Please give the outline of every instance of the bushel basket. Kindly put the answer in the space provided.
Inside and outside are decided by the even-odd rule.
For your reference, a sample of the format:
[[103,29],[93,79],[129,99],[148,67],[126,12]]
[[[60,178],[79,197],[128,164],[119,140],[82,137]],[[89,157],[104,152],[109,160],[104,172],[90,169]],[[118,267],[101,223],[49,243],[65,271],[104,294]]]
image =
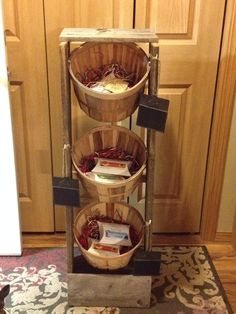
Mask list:
[[[114,203],[110,204],[104,203],[92,203],[83,208],[77,215],[74,222],[74,226],[73,230],[75,239],[79,247],[82,254],[89,264],[96,268],[103,269],[107,269],[111,270],[125,267],[129,262],[132,256],[135,251],[141,244],[143,238],[144,232],[145,223],[140,213],[134,208],[125,203]],[[80,237],[83,232],[83,228],[86,224],[88,220],[92,217],[97,215],[104,216],[118,220],[123,223],[129,224],[135,230],[137,237],[137,244],[128,251],[118,256],[99,256],[92,253],[85,249],[81,244],[79,240]]]
[[[146,80],[147,80],[150,68],[148,58],[144,51],[134,43],[85,43],[71,53],[69,64],[69,71],[73,84],[75,93],[81,108],[87,115],[96,120],[106,122],[111,122],[120,121],[128,117],[134,112],[138,105],[139,96],[143,92]],[[128,73],[131,73],[134,77],[134,83],[135,85],[119,93],[105,93],[93,90],[82,83],[84,77],[89,70],[97,70],[104,66],[113,64],[117,64]]]
[[[143,172],[146,166],[147,154],[146,148],[143,142],[138,135],[124,127],[109,125],[106,125],[97,127],[90,130],[74,143],[72,151],[72,160],[78,174],[80,181],[85,189],[92,197],[97,199],[102,202],[115,202],[127,198],[132,193],[139,183]],[[86,175],[86,173],[82,172],[80,168],[81,161],[83,158],[103,149],[109,148],[114,147],[126,151],[129,155],[133,156],[139,165],[139,169],[134,174],[123,181],[115,183],[103,183],[95,181]]]

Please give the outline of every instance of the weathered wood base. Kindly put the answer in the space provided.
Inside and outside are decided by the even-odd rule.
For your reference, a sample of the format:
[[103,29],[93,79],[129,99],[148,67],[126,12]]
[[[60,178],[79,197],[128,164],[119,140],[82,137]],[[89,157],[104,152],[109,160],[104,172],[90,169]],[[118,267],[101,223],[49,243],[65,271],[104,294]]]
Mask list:
[[118,275],[108,274],[94,274],[68,273],[68,306],[104,306],[125,307],[146,308],[150,307],[152,277],[150,276]]

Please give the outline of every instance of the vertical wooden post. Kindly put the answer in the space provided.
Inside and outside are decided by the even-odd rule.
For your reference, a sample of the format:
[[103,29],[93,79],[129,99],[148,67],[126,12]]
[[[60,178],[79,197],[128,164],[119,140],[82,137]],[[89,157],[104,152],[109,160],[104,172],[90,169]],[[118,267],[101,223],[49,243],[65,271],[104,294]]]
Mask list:
[[235,205],[234,217],[232,229],[232,245],[235,251],[236,249],[236,207]]
[[[152,251],[152,241],[153,209],[153,205],[154,183],[154,175],[155,153],[155,131],[147,128],[147,147],[148,153],[146,182],[145,210],[145,221],[149,223],[146,229],[145,240],[145,251]],[[159,47],[155,44],[151,43],[149,44],[150,64],[150,69],[148,91],[149,95],[157,95],[158,83],[158,76],[159,54]]]
[[[70,82],[67,64],[70,52],[70,47],[69,42],[61,42],[60,45],[61,69],[61,91],[63,119],[63,177],[72,177],[71,152],[71,110],[70,87]],[[66,235],[67,243],[67,269],[68,273],[73,272],[74,244],[73,239],[73,207],[67,205],[66,210],[66,219],[67,231]]]

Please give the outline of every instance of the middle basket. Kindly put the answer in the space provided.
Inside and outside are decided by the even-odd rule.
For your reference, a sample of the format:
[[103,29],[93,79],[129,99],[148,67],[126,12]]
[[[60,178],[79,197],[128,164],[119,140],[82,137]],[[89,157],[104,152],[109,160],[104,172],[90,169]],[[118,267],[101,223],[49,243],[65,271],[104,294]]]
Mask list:
[[[91,129],[90,131],[86,133],[74,143],[72,151],[72,160],[82,184],[92,197],[97,199],[101,202],[116,202],[127,198],[135,189],[141,180],[141,177],[146,166],[147,154],[146,148],[140,137],[133,132],[124,127],[111,125],[106,125]],[[133,156],[139,165],[139,169],[130,177],[121,182],[108,184],[95,181],[82,172],[79,166],[83,158],[92,154],[97,151],[108,148],[112,148],[112,147],[124,150],[130,155]]]

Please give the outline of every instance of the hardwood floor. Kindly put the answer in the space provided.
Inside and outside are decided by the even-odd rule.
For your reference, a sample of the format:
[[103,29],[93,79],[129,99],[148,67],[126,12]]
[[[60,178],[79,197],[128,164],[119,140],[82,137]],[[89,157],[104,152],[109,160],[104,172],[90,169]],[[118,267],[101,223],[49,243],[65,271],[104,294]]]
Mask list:
[[206,245],[218,274],[222,283],[231,305],[233,309],[234,313],[236,313],[236,252],[230,244],[226,244],[220,243],[222,244],[208,244]]
[[[226,294],[233,309],[234,313],[236,313],[236,252],[231,245],[227,242],[201,243],[199,236],[181,236],[169,235],[167,236],[159,235],[154,237],[153,242],[153,246],[167,244],[189,245],[192,244],[204,244],[207,248],[225,290]],[[27,234],[23,235],[23,248],[50,247],[66,247],[65,233],[59,233],[54,235],[48,234],[41,235],[39,234]]]

